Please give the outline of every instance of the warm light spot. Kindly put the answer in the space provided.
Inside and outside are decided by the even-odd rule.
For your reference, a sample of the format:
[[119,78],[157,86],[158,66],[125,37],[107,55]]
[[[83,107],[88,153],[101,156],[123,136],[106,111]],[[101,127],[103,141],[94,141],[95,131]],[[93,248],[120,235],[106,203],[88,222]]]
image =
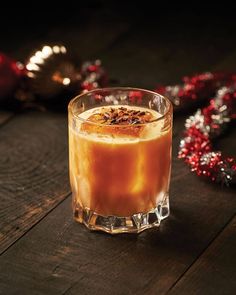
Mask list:
[[28,77],[33,78],[35,77],[35,74],[31,72],[28,72],[27,75]]
[[58,46],[53,46],[53,52],[57,54],[60,53],[60,47]]
[[30,71],[38,71],[40,69],[36,64],[32,63],[28,63],[26,66],[26,69]]
[[64,84],[62,85],[66,85],[70,84],[71,80],[68,78],[64,78],[62,82]]
[[66,50],[65,46],[61,46],[60,49],[60,50],[62,53],[66,53],[67,50]]
[[40,64],[44,63],[44,61],[41,57],[33,56],[30,58],[30,63],[35,64]]
[[53,52],[51,47],[49,46],[44,46],[42,50],[43,57],[46,58],[50,56]]
[[35,54],[35,56],[39,58],[43,58],[43,55],[41,51],[37,51]]

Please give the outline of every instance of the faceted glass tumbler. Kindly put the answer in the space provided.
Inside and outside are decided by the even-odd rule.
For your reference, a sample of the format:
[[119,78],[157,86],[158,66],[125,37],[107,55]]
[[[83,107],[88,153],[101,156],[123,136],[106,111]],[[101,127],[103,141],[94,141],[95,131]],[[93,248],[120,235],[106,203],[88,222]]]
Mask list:
[[93,90],[80,95],[71,100],[68,107],[69,123],[69,167],[73,206],[73,212],[75,220],[85,225],[92,230],[100,230],[111,234],[122,233],[138,233],[146,229],[159,226],[162,220],[169,215],[169,189],[171,165],[172,130],[172,105],[168,99],[157,93],[143,89],[123,87],[119,88],[106,88]]

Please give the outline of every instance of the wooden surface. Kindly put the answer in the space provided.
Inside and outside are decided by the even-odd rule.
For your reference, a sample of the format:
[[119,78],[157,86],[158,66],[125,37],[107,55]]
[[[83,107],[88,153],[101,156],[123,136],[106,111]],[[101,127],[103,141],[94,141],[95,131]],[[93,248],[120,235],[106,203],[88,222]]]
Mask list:
[[[204,181],[193,175],[183,163],[177,159],[178,146],[186,117],[189,113],[174,115],[173,157],[170,198],[171,216],[164,221],[159,229],[146,231],[139,235],[125,235],[111,236],[101,233],[92,233],[72,219],[71,199],[68,175],[67,118],[66,112],[45,112],[29,111],[17,114],[7,111],[1,110],[0,115],[0,250],[2,254],[0,258],[0,294],[182,294],[236,294],[236,188],[222,188]],[[53,26],[44,34],[51,41],[59,37],[62,29],[67,45],[80,50],[82,58],[97,57],[101,58],[110,75],[112,85],[133,86],[153,89],[157,83],[177,83],[183,75],[206,70],[236,70],[236,38],[233,34],[235,26],[229,19],[223,25],[214,17],[206,24],[207,17],[203,16],[200,21],[196,18],[187,17],[186,22],[189,26],[177,22],[179,18],[173,13],[165,18],[142,22],[138,13],[131,21],[128,12],[122,16],[111,11],[109,4],[107,10],[103,9],[88,22],[83,21],[63,27]],[[217,148],[221,149],[226,153],[236,156],[236,129],[234,125],[217,144]],[[25,54],[28,44],[16,54]],[[2,49],[11,51],[7,42]],[[38,35],[32,42],[42,41]]]

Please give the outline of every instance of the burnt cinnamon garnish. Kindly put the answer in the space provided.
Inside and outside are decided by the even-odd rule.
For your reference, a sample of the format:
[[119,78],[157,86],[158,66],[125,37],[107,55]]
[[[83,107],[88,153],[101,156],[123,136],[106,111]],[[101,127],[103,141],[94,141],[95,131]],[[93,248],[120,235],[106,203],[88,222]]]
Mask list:
[[142,111],[134,109],[128,108],[122,106],[122,107],[113,108],[111,107],[107,107],[101,108],[100,113],[96,113],[91,115],[88,119],[88,121],[89,121],[100,124],[107,125],[135,125],[142,124],[150,122],[152,122],[155,118],[151,112],[147,111]]

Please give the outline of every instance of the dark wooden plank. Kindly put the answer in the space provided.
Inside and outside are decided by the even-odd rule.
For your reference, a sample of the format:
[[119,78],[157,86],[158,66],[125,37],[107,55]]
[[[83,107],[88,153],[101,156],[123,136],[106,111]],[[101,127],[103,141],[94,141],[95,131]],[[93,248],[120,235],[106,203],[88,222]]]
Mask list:
[[8,111],[0,110],[0,126],[6,123],[9,119],[13,117],[14,115],[12,112]]
[[183,294],[195,294],[193,295],[202,294],[212,295],[221,294],[228,295],[235,294],[236,290],[236,225],[236,216],[232,220],[218,237],[214,241],[204,253],[186,273],[184,276],[174,287],[168,294],[172,295]]
[[[61,204],[3,254],[1,258],[1,288],[4,293],[12,294],[19,292],[25,294],[79,294],[102,294],[164,294],[194,262],[235,213],[236,207],[235,191],[231,189],[222,189],[218,186],[214,186],[202,181],[194,175],[193,176],[182,163],[176,159],[178,137],[174,138],[174,152],[173,171],[171,185],[171,216],[161,226],[159,230],[151,230],[138,235],[130,235],[110,236],[98,233],[90,233],[85,227],[73,222],[72,215],[71,202],[70,198]],[[183,120],[175,122],[177,127]],[[236,129],[231,135],[235,135]]]
[[217,70],[222,71],[235,72],[236,70],[236,55],[235,51],[233,51],[224,58],[220,60],[214,68]]
[[[127,34],[117,47],[116,44],[101,55],[104,63],[108,65],[111,77],[119,78],[120,85],[127,86],[142,87],[152,89],[158,84],[179,82],[182,77],[186,75],[191,75],[196,73],[215,69],[217,64],[217,70],[228,69],[235,69],[235,58],[225,59],[229,54],[235,52],[235,38],[232,38],[232,33],[235,25],[227,22],[223,24],[219,21],[200,20],[199,16],[187,13],[183,15],[178,13],[172,14],[167,13],[165,19],[162,15],[152,19],[151,18],[143,22],[142,18],[135,28],[133,34]],[[181,15],[185,20],[180,20]]]
[[65,115],[46,113],[36,113],[35,112],[19,115],[12,120],[0,130],[1,145],[0,146],[0,177],[1,181],[0,190],[0,221],[1,225],[0,246],[1,252],[5,249],[19,237],[23,234],[67,195],[70,191],[68,183],[67,148],[67,119]]
[[[90,233],[83,227],[76,224],[72,221],[70,200],[66,200],[53,211],[21,239],[5,252],[1,259],[1,286],[4,293],[10,293],[49,294],[54,293],[63,294],[93,293],[136,294],[164,294],[194,262],[230,219],[235,212],[236,205],[235,192],[231,189],[225,190],[202,181],[193,175],[189,171],[176,157],[180,131],[183,127],[184,118],[177,118],[175,128],[174,155],[171,189],[171,217],[163,223],[159,231],[149,231],[137,236],[125,236],[111,237],[102,234]],[[119,38],[119,42],[111,42],[107,51],[101,50],[101,56],[111,76],[120,79],[118,84],[153,88],[156,82],[164,83],[177,81],[181,75],[212,68],[217,62],[219,58],[231,51],[231,46],[220,43],[219,49],[214,47],[210,48],[211,41],[219,41],[222,36],[222,29],[215,39],[208,33],[212,31],[207,28],[203,39],[199,34],[193,46],[190,38],[184,41],[188,30],[176,40],[168,36],[174,36],[177,31],[172,22],[168,27],[170,31],[174,28],[174,34],[162,34],[162,27],[153,27],[148,35],[140,26],[132,34],[126,34],[124,39]],[[42,187],[46,196],[55,190],[53,173],[51,177],[49,186]],[[27,222],[33,226],[48,211],[43,208],[44,212],[34,221],[31,216]],[[65,164],[66,157],[57,161],[59,169]],[[14,237],[14,227],[9,233],[13,232],[11,243],[27,230]],[[29,162],[17,166],[17,161],[15,167],[21,168],[28,167]],[[65,174],[60,180],[58,187],[68,178]],[[23,214],[31,214],[31,207],[27,207]],[[59,142],[65,138],[65,129],[61,133]],[[38,120],[34,130],[40,130],[40,120]],[[26,195],[27,203],[31,199],[31,189],[30,194]],[[28,119],[28,125],[33,124],[34,118]],[[5,193],[12,195],[11,186]],[[36,152],[33,162],[37,161],[39,156]],[[234,139],[235,131],[227,136]],[[19,124],[15,124],[14,129],[14,135]],[[46,137],[46,124],[45,128],[42,137]],[[40,209],[42,194],[38,201]],[[30,136],[26,136],[25,141],[30,140]],[[40,169],[38,177],[43,175]],[[14,205],[9,212],[14,212]],[[196,60],[196,49],[199,54]],[[30,172],[28,179],[33,178]],[[15,150],[12,146],[13,155]]]
[[[70,190],[68,183],[67,134],[67,120],[66,115],[58,115],[50,113],[43,114],[35,113],[21,115],[4,127],[0,136],[3,143],[0,147],[0,194],[1,198],[0,203],[1,207],[0,212],[1,223],[0,240],[0,252],[3,251],[13,243],[36,223],[55,206],[69,194]],[[130,23],[118,23],[111,27],[107,27],[106,22],[97,22],[97,16],[92,21],[83,23],[78,29],[72,29],[67,32],[68,26],[64,29],[59,27],[50,29],[47,40],[50,42],[56,39],[60,39],[59,36],[64,35],[64,40],[68,47],[80,57],[82,61],[86,58],[96,57],[96,53],[101,51],[119,38],[129,30]],[[27,50],[32,49],[32,45],[25,42],[24,47],[17,51],[17,56],[21,57],[26,55]],[[8,118],[6,113],[2,111],[2,117],[0,113],[0,120],[4,121]],[[41,43],[39,38],[36,43]]]

